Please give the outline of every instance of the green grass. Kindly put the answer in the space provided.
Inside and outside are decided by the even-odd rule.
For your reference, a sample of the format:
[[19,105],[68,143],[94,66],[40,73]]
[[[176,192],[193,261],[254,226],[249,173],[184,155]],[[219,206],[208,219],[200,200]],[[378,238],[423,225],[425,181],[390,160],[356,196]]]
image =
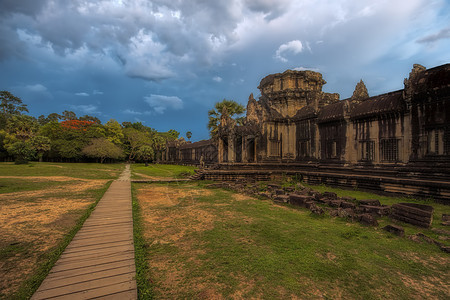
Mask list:
[[0,163],[0,172],[1,176],[66,176],[87,179],[116,179],[124,167],[124,164],[109,164],[87,163],[64,163],[33,162],[23,165],[16,165],[13,163]]
[[69,181],[65,182],[51,181],[41,181],[37,180],[33,181],[25,178],[0,178],[0,194],[18,192],[38,190],[56,187],[74,183]]
[[152,287],[150,283],[151,280],[149,267],[147,262],[148,262],[150,258],[147,251],[148,245],[144,237],[144,229],[142,217],[140,207],[137,201],[136,196],[136,189],[134,183],[132,186],[132,193],[133,201],[132,205],[133,211],[133,224],[134,244],[135,252],[136,274],[136,281],[138,289],[138,299],[153,299],[153,291]]
[[142,178],[146,178],[138,174],[143,174],[149,176],[155,177],[170,178],[184,178],[194,174],[194,170],[198,168],[191,166],[170,165],[158,164],[150,164],[146,167],[145,164],[132,164],[131,168],[133,172],[132,178],[135,179]]
[[[296,296],[301,298],[396,299],[427,298],[449,299],[448,287],[449,277],[448,271],[449,257],[433,245],[416,243],[405,238],[397,237],[378,228],[367,227],[338,218],[312,216],[306,209],[275,205],[269,201],[252,198],[237,200],[233,198],[233,192],[220,189],[211,189],[212,195],[190,196],[172,206],[141,207],[142,211],[150,212],[160,218],[165,216],[174,222],[158,223],[144,229],[152,234],[146,236],[156,236],[145,241],[150,263],[150,269],[155,288],[155,297],[192,298],[200,297],[208,288],[228,299],[238,295],[242,298],[284,299]],[[186,213],[194,208],[211,216],[212,223],[199,230],[194,227],[203,221],[195,216],[202,215]],[[190,184],[166,185],[173,189],[195,190],[200,187]],[[181,272],[180,279],[169,288],[164,283],[174,273]],[[168,266],[165,272],[152,265],[151,261],[162,261]],[[142,190],[151,186],[141,185]],[[165,238],[165,243],[156,241]],[[171,236],[180,238],[170,240]]]
[[[41,257],[39,264],[34,270],[33,274],[25,280],[17,292],[7,297],[7,299],[29,299],[38,288],[60,256],[72,240],[75,235],[82,226],[85,221],[90,215],[95,208],[98,202],[109,187],[112,181],[110,181],[101,189],[89,191],[89,193],[95,196],[95,202],[90,205],[78,219],[75,226],[66,234],[60,242]],[[10,246],[9,249],[2,250],[2,254],[10,256],[19,252],[28,251],[26,246],[22,246],[20,247]],[[33,248],[30,244],[28,248]],[[16,249],[11,249],[13,247]]]

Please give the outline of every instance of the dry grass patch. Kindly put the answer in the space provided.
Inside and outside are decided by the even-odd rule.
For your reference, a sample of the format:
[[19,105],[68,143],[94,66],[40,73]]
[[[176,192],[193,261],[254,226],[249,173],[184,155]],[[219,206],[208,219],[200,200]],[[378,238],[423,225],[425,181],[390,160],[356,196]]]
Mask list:
[[175,185],[136,184],[136,198],[139,204],[143,223],[143,233],[153,293],[156,299],[367,299],[407,299],[411,298],[446,299],[449,295],[448,256],[432,245],[415,243],[405,238],[398,238],[378,228],[369,228],[345,220],[313,215],[307,210],[278,204],[219,189],[207,190],[191,183]]
[[[55,177],[20,177],[20,180],[27,180],[38,183],[37,190],[5,193],[0,195],[1,210],[0,215],[0,298],[15,292],[23,281],[31,274],[46,252],[56,246],[71,229],[88,206],[96,200],[93,190],[103,189],[108,180],[84,180],[57,176]],[[45,185],[52,181],[61,182],[61,186],[55,185],[51,186]],[[40,185],[45,189],[38,189]]]

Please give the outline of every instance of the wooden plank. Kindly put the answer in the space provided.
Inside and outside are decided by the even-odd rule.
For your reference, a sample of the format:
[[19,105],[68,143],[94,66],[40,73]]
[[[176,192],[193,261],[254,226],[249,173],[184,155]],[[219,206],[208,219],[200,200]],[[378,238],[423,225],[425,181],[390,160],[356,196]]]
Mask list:
[[[132,289],[132,290],[127,291],[114,294],[106,295],[101,297],[101,299],[106,300],[124,300],[137,299],[137,293],[136,289]],[[90,298],[93,299],[99,299],[97,298]]]
[[63,257],[59,263],[59,265],[69,264],[73,264],[75,262],[80,263],[78,262],[83,261],[85,263],[91,261],[92,265],[96,263],[101,259],[112,258],[110,259],[116,258],[120,259],[129,254],[133,254],[134,248],[133,250],[130,246],[128,249],[125,249],[121,251],[101,252],[96,251],[94,252],[83,253],[82,255],[71,257],[66,257],[68,256]]
[[41,285],[40,290],[43,291],[51,289],[64,287],[75,284],[79,284],[90,281],[106,278],[112,277],[113,276],[126,274],[132,271],[128,265],[120,267],[99,272],[83,274],[75,276],[69,278],[63,277],[65,278],[55,278],[54,280],[48,281],[44,284]]
[[119,180],[113,182],[98,204],[96,208],[53,267],[47,277],[31,299],[91,299],[95,298],[110,299],[137,299],[137,289],[135,279],[135,271],[132,215],[130,174],[128,165]]
[[46,279],[71,278],[70,277],[86,274],[92,274],[97,272],[101,272],[110,270],[125,266],[128,266],[130,269],[135,268],[135,264],[134,257],[132,260],[131,258],[126,260],[114,262],[108,264],[96,265],[78,269],[65,270],[57,272],[49,273]]
[[[76,294],[83,295],[83,298],[87,294],[93,293],[97,292],[95,296],[99,296],[106,295],[129,290],[131,286],[130,282],[132,281],[135,275],[134,273],[126,273],[99,279],[89,280],[84,282],[76,283],[69,285],[46,290],[40,290],[35,293],[36,299],[40,299],[55,298],[53,297],[72,295],[73,299]],[[127,283],[124,287],[119,285]],[[103,289],[100,293],[97,291]],[[116,285],[121,287],[117,288],[116,289]]]

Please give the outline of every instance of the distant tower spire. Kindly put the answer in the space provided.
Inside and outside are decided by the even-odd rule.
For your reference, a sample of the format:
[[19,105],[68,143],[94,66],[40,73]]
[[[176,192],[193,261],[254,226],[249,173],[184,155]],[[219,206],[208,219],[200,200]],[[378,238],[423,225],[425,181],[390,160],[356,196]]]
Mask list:
[[356,101],[362,101],[368,98],[369,98],[368,90],[367,89],[362,79],[360,81],[356,86],[352,96],[351,95],[351,100]]

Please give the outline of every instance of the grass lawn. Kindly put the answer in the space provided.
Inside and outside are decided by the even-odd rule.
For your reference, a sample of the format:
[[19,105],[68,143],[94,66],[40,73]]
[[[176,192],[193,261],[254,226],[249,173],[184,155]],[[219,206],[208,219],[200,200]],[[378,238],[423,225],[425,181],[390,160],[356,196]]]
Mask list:
[[[190,298],[201,299],[239,298],[284,299],[288,298],[397,299],[450,299],[449,255],[440,251],[435,245],[419,244],[405,238],[401,238],[377,228],[367,227],[338,218],[326,216],[317,217],[305,209],[275,204],[268,200],[262,200],[220,189],[205,189],[202,183],[179,183],[175,184],[133,184],[134,201],[139,205],[139,221],[142,226],[140,234],[141,248],[146,259],[139,259],[137,268],[142,271],[141,277],[151,281],[151,292],[145,284],[145,292],[157,299]],[[377,195],[369,194],[361,197],[374,199]]]
[[13,163],[8,163],[0,162],[0,177],[5,176],[66,176],[87,179],[113,179],[117,178],[123,168],[124,164],[108,164],[86,163],[52,163],[44,162],[40,163],[36,162],[31,162],[28,164],[20,165],[16,165]]
[[34,163],[27,165],[15,165],[11,163],[0,163],[0,299],[25,299],[29,298],[45,277],[48,271],[92,210],[97,202],[103,195],[113,178],[117,178],[124,165]]
[[146,167],[145,164],[131,164],[132,175],[132,179],[147,179],[170,178],[185,178],[193,174],[196,167],[190,166],[171,165],[157,164],[150,164]]

